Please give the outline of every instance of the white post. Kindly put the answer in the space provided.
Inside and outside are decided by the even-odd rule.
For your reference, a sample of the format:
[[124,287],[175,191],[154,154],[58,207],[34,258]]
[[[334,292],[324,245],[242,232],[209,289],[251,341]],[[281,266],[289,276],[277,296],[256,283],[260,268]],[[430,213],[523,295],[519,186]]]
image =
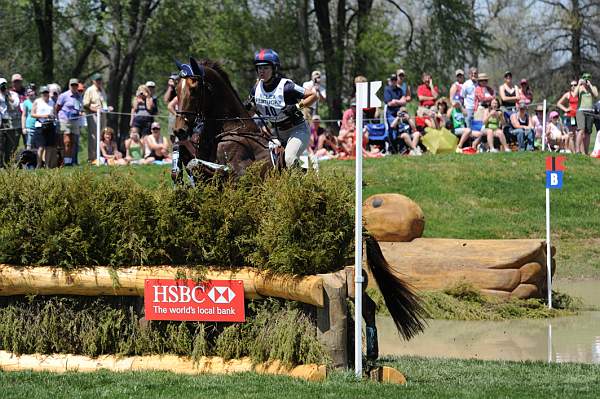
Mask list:
[[551,363],[552,361],[552,326],[550,322],[548,325],[548,346],[547,350],[548,354],[548,363]]
[[546,249],[547,283],[547,292],[548,306],[551,310],[552,306],[552,290],[551,267],[551,263],[552,257],[551,253],[550,222],[550,189],[546,188],[546,245],[547,245]]
[[[357,100],[356,113],[356,119],[355,142],[356,146],[355,153],[355,263],[355,315],[354,319],[355,323],[354,339],[355,345],[355,371],[356,377],[360,379],[362,376],[362,285],[363,281],[362,270],[362,162],[363,158],[362,153],[362,147],[363,137],[362,133],[363,109]],[[357,98],[358,96],[358,87],[357,89]]]
[[550,151],[550,144],[546,142],[546,131],[547,111],[547,102],[545,98],[543,101],[543,114],[542,129],[543,127],[542,134],[542,151],[545,151],[546,147],[546,144],[548,144],[548,148]]
[[[96,158],[97,166],[100,166],[100,156],[101,126],[101,112],[102,110],[100,106],[97,110],[96,115]],[[92,143],[88,143],[89,146]]]

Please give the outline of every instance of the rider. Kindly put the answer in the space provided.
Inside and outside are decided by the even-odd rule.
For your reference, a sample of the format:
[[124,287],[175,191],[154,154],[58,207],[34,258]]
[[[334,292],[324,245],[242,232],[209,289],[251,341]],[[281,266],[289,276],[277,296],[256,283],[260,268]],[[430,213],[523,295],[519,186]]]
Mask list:
[[279,73],[280,63],[278,54],[273,49],[262,49],[255,53],[254,64],[259,79],[251,91],[249,102],[250,108],[254,108],[257,114],[267,122],[271,122],[271,134],[274,139],[278,140],[285,149],[285,159],[287,168],[292,166],[308,146],[310,137],[310,129],[302,114],[301,109],[309,106],[317,100],[317,94],[314,89],[306,89],[296,84],[291,80],[284,77]]

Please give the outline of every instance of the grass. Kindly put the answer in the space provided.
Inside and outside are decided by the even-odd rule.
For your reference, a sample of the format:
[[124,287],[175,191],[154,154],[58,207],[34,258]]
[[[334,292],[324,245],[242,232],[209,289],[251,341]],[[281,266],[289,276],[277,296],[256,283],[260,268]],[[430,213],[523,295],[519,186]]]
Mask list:
[[335,373],[322,383],[308,382],[280,376],[259,375],[252,373],[228,375],[210,375],[192,376],[178,375],[166,372],[138,372],[116,373],[110,372],[57,374],[34,372],[0,372],[0,395],[3,399],[24,398],[31,399],[65,397],[92,398],[127,398],[134,397],[155,398],[176,397],[181,399],[202,397],[221,398],[368,398],[514,398],[596,398],[600,396],[600,375],[598,366],[581,364],[548,364],[540,362],[502,362],[496,361],[428,359],[412,357],[388,358],[384,362],[403,372],[409,381],[403,386],[354,381],[351,375],[346,373]]

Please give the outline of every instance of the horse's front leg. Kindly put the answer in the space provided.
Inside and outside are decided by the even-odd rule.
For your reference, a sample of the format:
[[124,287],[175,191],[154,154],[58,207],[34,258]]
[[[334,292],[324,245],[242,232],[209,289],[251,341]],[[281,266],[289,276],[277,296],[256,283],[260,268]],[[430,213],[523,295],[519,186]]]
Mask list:
[[375,361],[378,357],[378,340],[376,322],[376,313],[377,307],[375,302],[370,298],[366,292],[363,292],[363,301],[362,314],[365,321],[366,329],[366,356],[368,361]]

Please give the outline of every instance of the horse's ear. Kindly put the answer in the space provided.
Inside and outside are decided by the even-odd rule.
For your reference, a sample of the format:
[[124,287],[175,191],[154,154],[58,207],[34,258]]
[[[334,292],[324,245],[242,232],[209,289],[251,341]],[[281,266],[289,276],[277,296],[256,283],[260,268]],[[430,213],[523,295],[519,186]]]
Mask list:
[[176,65],[179,70],[182,70],[183,65],[179,60],[175,59],[174,60]]
[[190,65],[194,75],[202,75],[201,67],[200,66],[194,57],[190,57]]

